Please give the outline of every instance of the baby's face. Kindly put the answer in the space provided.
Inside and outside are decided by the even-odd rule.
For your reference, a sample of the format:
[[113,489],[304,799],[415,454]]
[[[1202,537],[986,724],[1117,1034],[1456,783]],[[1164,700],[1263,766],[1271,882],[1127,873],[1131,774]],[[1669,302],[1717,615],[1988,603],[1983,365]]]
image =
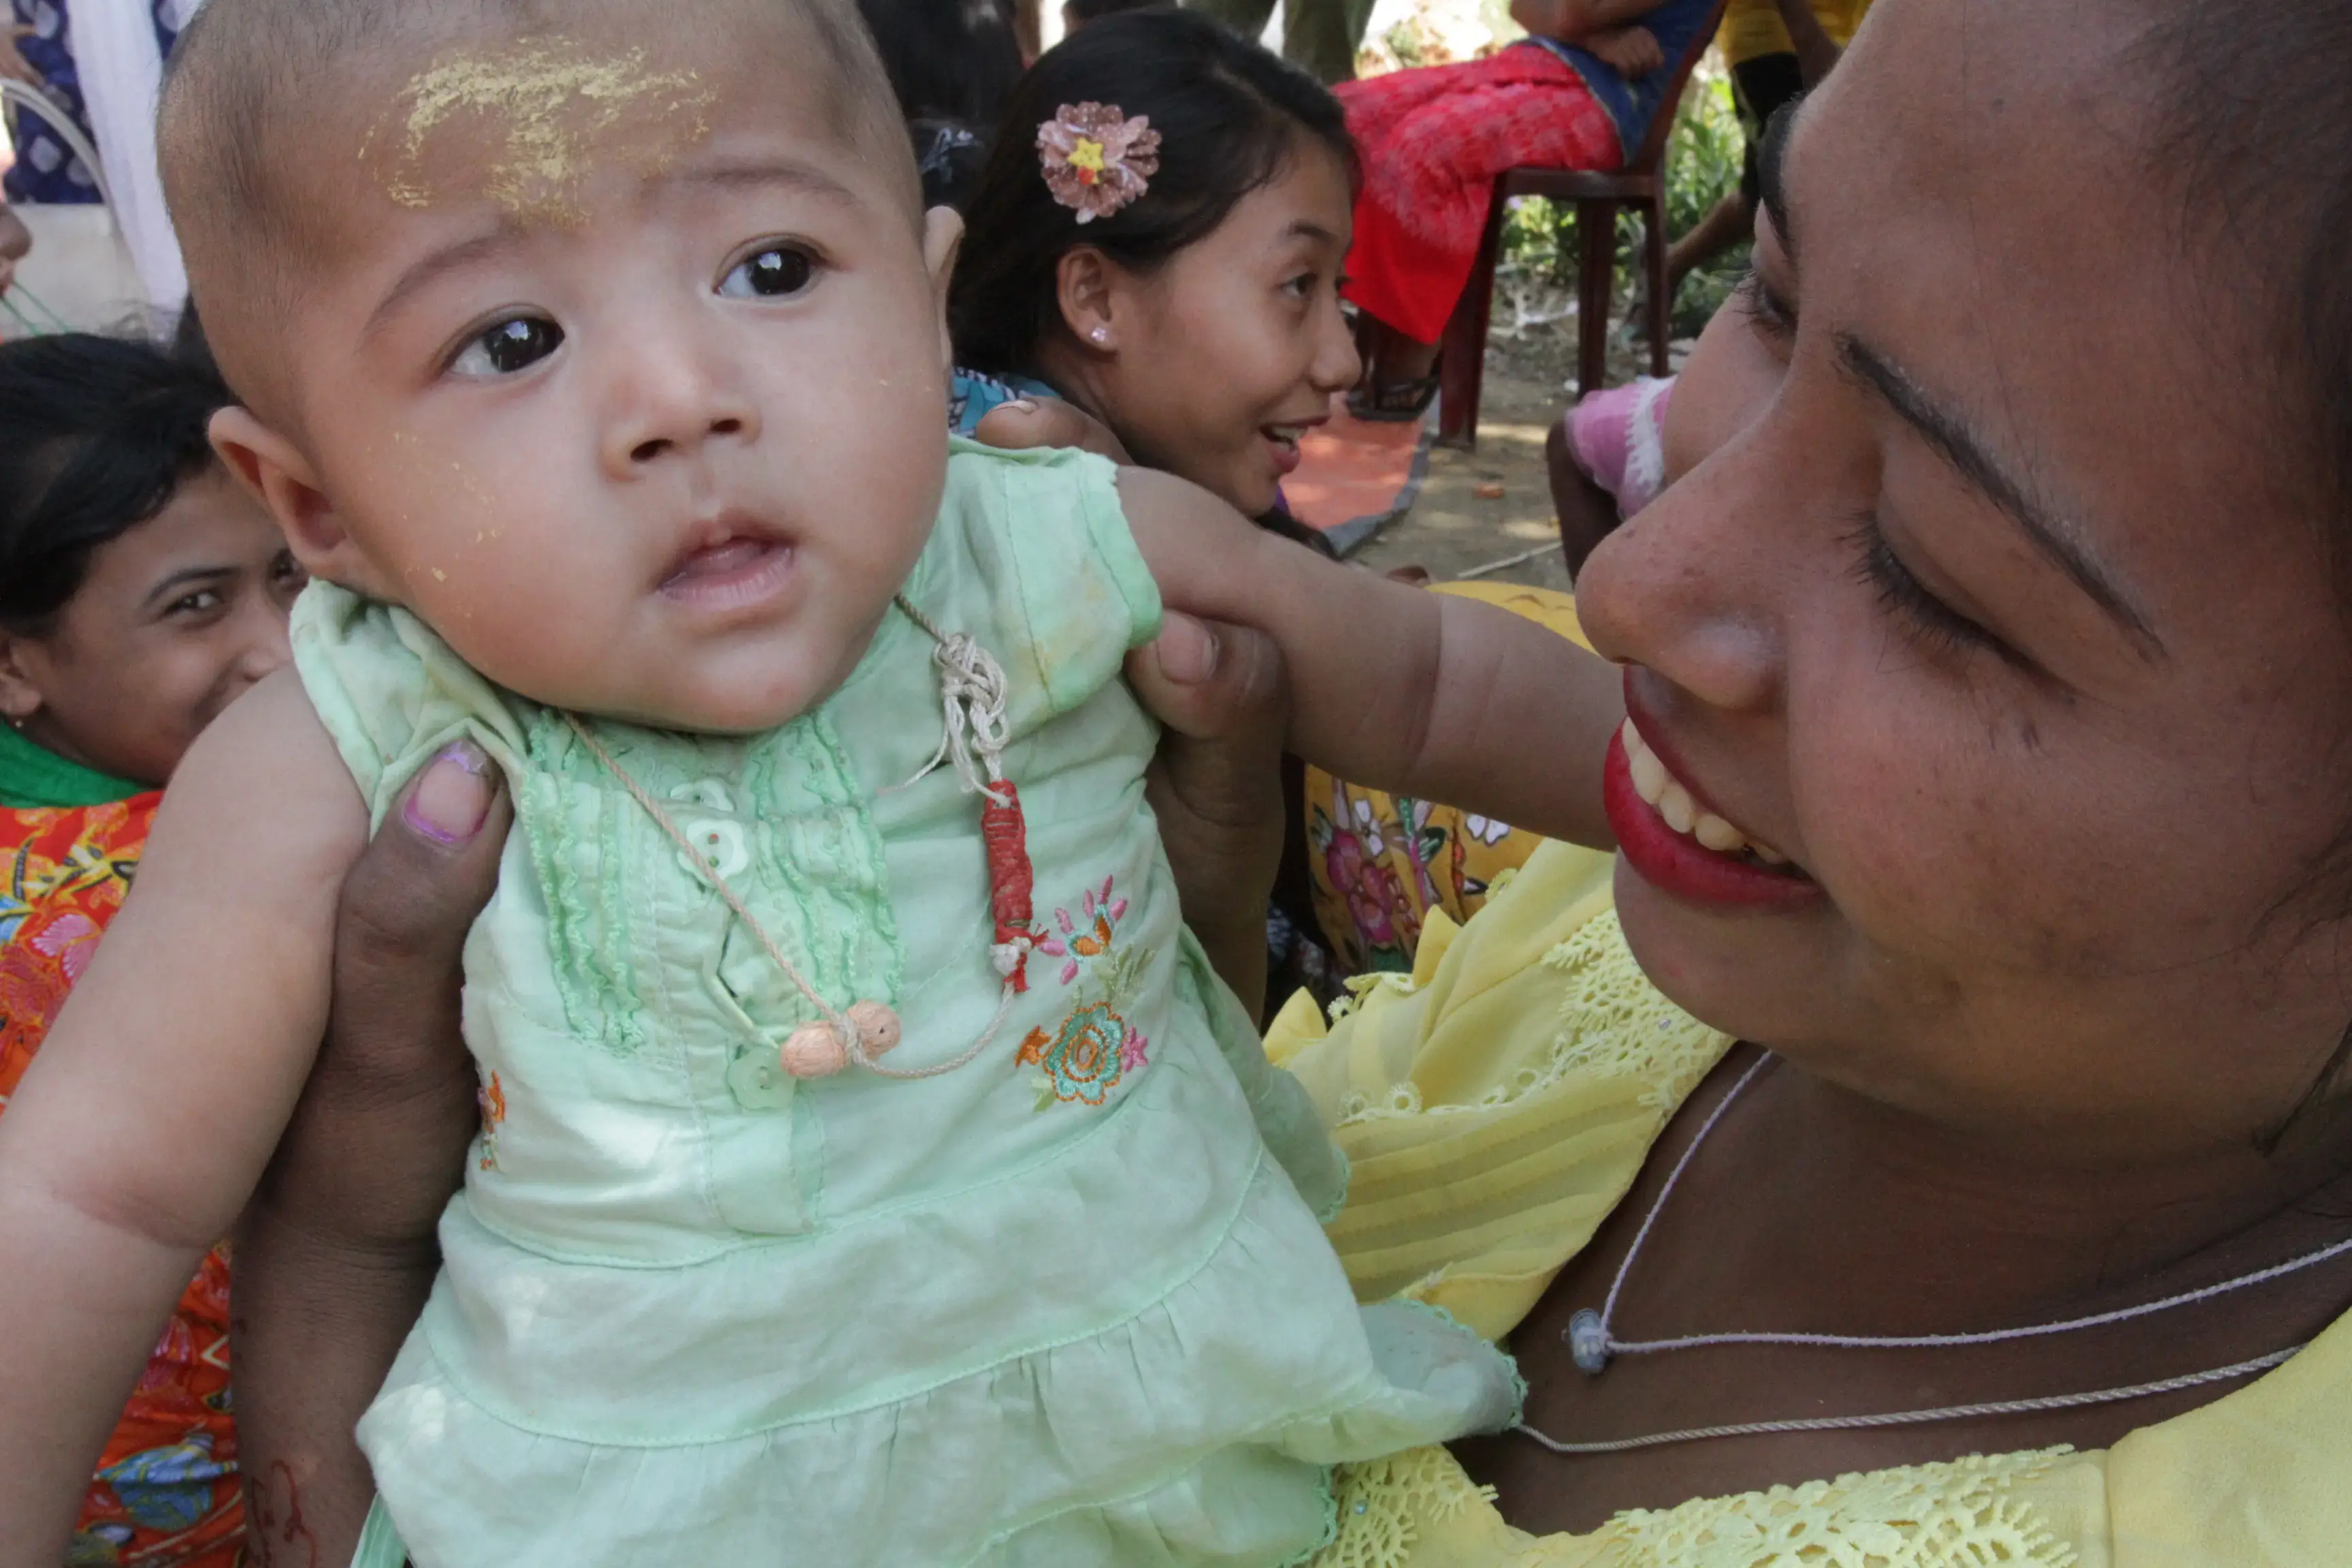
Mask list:
[[313,572],[409,607],[492,680],[540,701],[673,728],[742,731],[772,727],[812,707],[848,675],[925,542],[943,486],[946,342],[938,300],[956,228],[943,215],[926,231],[886,164],[829,123],[824,96],[808,82],[683,49],[662,56],[559,43],[484,49],[421,72],[375,122],[353,174],[339,261],[312,281],[284,333],[300,424],[290,485],[272,501]]

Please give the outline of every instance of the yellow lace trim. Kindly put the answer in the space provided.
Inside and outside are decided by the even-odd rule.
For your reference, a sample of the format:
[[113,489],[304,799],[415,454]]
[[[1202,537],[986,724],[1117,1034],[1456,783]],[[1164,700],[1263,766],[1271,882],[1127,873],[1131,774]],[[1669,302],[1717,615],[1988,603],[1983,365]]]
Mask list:
[[1612,1547],[1601,1562],[1614,1568],[2071,1568],[2079,1562],[2075,1549],[2054,1533],[2033,1501],[2012,1495],[2017,1486],[2040,1479],[2073,1452],[2064,1447],[1849,1476],[1727,1498],[1694,1500],[1669,1510],[1623,1513],[1602,1530]]
[[[1341,1100],[1338,1127],[1375,1120],[1499,1109],[1571,1075],[1643,1079],[1638,1103],[1668,1113],[1684,1100],[1723,1053],[1721,1037],[1669,1002],[1643,973],[1624,942],[1616,915],[1612,910],[1591,918],[1543,958],[1542,966],[1565,977],[1569,986],[1559,1006],[1559,1029],[1549,1047],[1475,1100],[1424,1108],[1418,1085],[1409,1080],[1391,1085],[1383,1095],[1354,1090]],[[1348,983],[1352,994],[1332,1005],[1335,1022],[1375,989],[1410,994],[1415,988],[1407,975],[1384,973],[1356,977]]]
[[1424,1524],[1442,1522],[1472,1505],[1491,1505],[1494,1489],[1473,1485],[1445,1449],[1426,1447],[1370,1463],[1338,1466],[1332,1478],[1339,1529],[1331,1543],[1311,1561],[1311,1568],[1406,1568]]
[[1625,943],[1614,910],[1590,921],[1544,958],[1544,966],[1568,977],[1571,987],[1559,1009],[1563,1026],[1539,1075],[1522,1093],[1571,1074],[1637,1078],[1646,1081],[1640,1103],[1665,1111],[1678,1106],[1721,1056],[1721,1036],[1689,1016],[1664,996],[1641,971]]

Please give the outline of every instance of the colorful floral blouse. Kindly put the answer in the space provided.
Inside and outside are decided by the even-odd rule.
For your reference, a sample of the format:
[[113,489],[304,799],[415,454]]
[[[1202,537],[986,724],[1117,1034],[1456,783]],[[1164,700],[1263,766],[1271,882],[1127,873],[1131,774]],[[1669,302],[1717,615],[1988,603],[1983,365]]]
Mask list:
[[[230,1568],[240,1561],[245,1531],[228,1381],[229,1282],[226,1246],[209,1253],[169,1322],[100,1460],[68,1553],[68,1568],[123,1563],[147,1568]],[[5,886],[0,888],[0,1113],[7,1103],[130,885],[160,794],[111,798],[134,788],[65,763],[0,729],[0,842],[7,856]]]

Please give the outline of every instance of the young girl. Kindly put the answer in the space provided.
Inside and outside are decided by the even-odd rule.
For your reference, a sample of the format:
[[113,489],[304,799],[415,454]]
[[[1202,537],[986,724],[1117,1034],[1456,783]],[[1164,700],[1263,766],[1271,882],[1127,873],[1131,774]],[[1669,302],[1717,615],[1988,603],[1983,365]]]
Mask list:
[[[180,365],[143,343],[71,334],[0,345],[0,850],[8,870],[0,890],[0,1111],[4,1110],[130,887],[164,784],[198,732],[237,696],[288,660],[287,614],[304,580],[270,519],[216,462],[205,437],[210,416],[230,397],[215,376]],[[194,1270],[85,1484],[68,1560],[231,1568],[245,1537],[228,1387],[228,1257],[215,1247]]]
[[[741,0],[651,55],[619,5],[586,6],[553,36],[454,6],[324,21],[300,0],[214,0],[185,42],[163,115],[166,165],[212,344],[246,400],[213,434],[323,582],[296,616],[297,684],[272,682],[225,721],[177,779],[137,895],[0,1138],[0,1312],[18,1326],[0,1436],[0,1533],[35,1560],[51,1541],[65,1468],[151,1325],[143,1310],[248,1193],[307,1069],[323,1015],[334,887],[400,782],[467,736],[508,773],[520,828],[468,952],[467,1034],[482,1068],[484,1129],[467,1190],[443,1222],[444,1278],[362,1431],[387,1509],[368,1559],[485,1563],[796,1561],[1279,1563],[1329,1532],[1328,1465],[1507,1422],[1517,1396],[1507,1362],[1440,1315],[1402,1304],[1358,1310],[1315,1221],[1339,1202],[1345,1171],[1184,931],[1139,784],[1152,732],[1114,675],[1170,592],[1203,611],[1278,625],[1301,687],[1342,692],[1369,668],[1380,697],[1299,735],[1347,768],[1454,793],[1459,759],[1514,757],[1495,805],[1597,833],[1597,791],[1560,805],[1554,780],[1591,775],[1615,720],[1613,678],[1542,634],[1318,563],[1181,482],[1076,456],[1007,458],[946,446],[940,296],[955,220],[920,217],[895,105],[847,10]],[[1038,178],[1086,210],[1150,178],[1134,137],[1078,135],[1041,153]],[[1585,720],[1530,746],[1504,715],[1563,690]],[[174,1132],[196,1111],[227,1128],[201,1145]],[[83,1142],[99,1122],[125,1130],[100,1160]],[[1441,686],[1481,695],[1432,718]]]
[[[1278,517],[1294,537],[1309,532],[1279,513],[1279,482],[1297,468],[1302,434],[1328,421],[1333,395],[1354,384],[1360,364],[1338,299],[1349,244],[1354,156],[1338,101],[1313,79],[1202,16],[1170,10],[1107,17],[1048,53],[1021,81],[1005,113],[1005,131],[965,211],[969,229],[950,290],[950,320],[960,367],[953,406],[960,435],[1014,397],[1060,398],[1108,430],[1126,458],[1200,484],[1248,517]],[[1115,103],[1158,136],[1157,167],[1133,199],[1078,224],[1038,174],[1036,137],[1055,134],[1064,112],[1087,103]]]

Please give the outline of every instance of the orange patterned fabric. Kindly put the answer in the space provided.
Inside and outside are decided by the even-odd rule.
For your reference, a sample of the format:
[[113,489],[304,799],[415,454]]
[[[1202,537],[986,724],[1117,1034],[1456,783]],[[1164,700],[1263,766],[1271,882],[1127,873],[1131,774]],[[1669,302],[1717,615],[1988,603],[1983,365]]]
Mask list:
[[[102,1455],[67,1557],[67,1567],[232,1568],[241,1561],[245,1532],[228,1383],[229,1262],[225,1246],[208,1255],[174,1313]],[[152,793],[102,805],[63,809],[0,809],[0,846],[6,846],[6,881],[0,888],[0,1113],[13,1093],[127,889],[160,796]]]

